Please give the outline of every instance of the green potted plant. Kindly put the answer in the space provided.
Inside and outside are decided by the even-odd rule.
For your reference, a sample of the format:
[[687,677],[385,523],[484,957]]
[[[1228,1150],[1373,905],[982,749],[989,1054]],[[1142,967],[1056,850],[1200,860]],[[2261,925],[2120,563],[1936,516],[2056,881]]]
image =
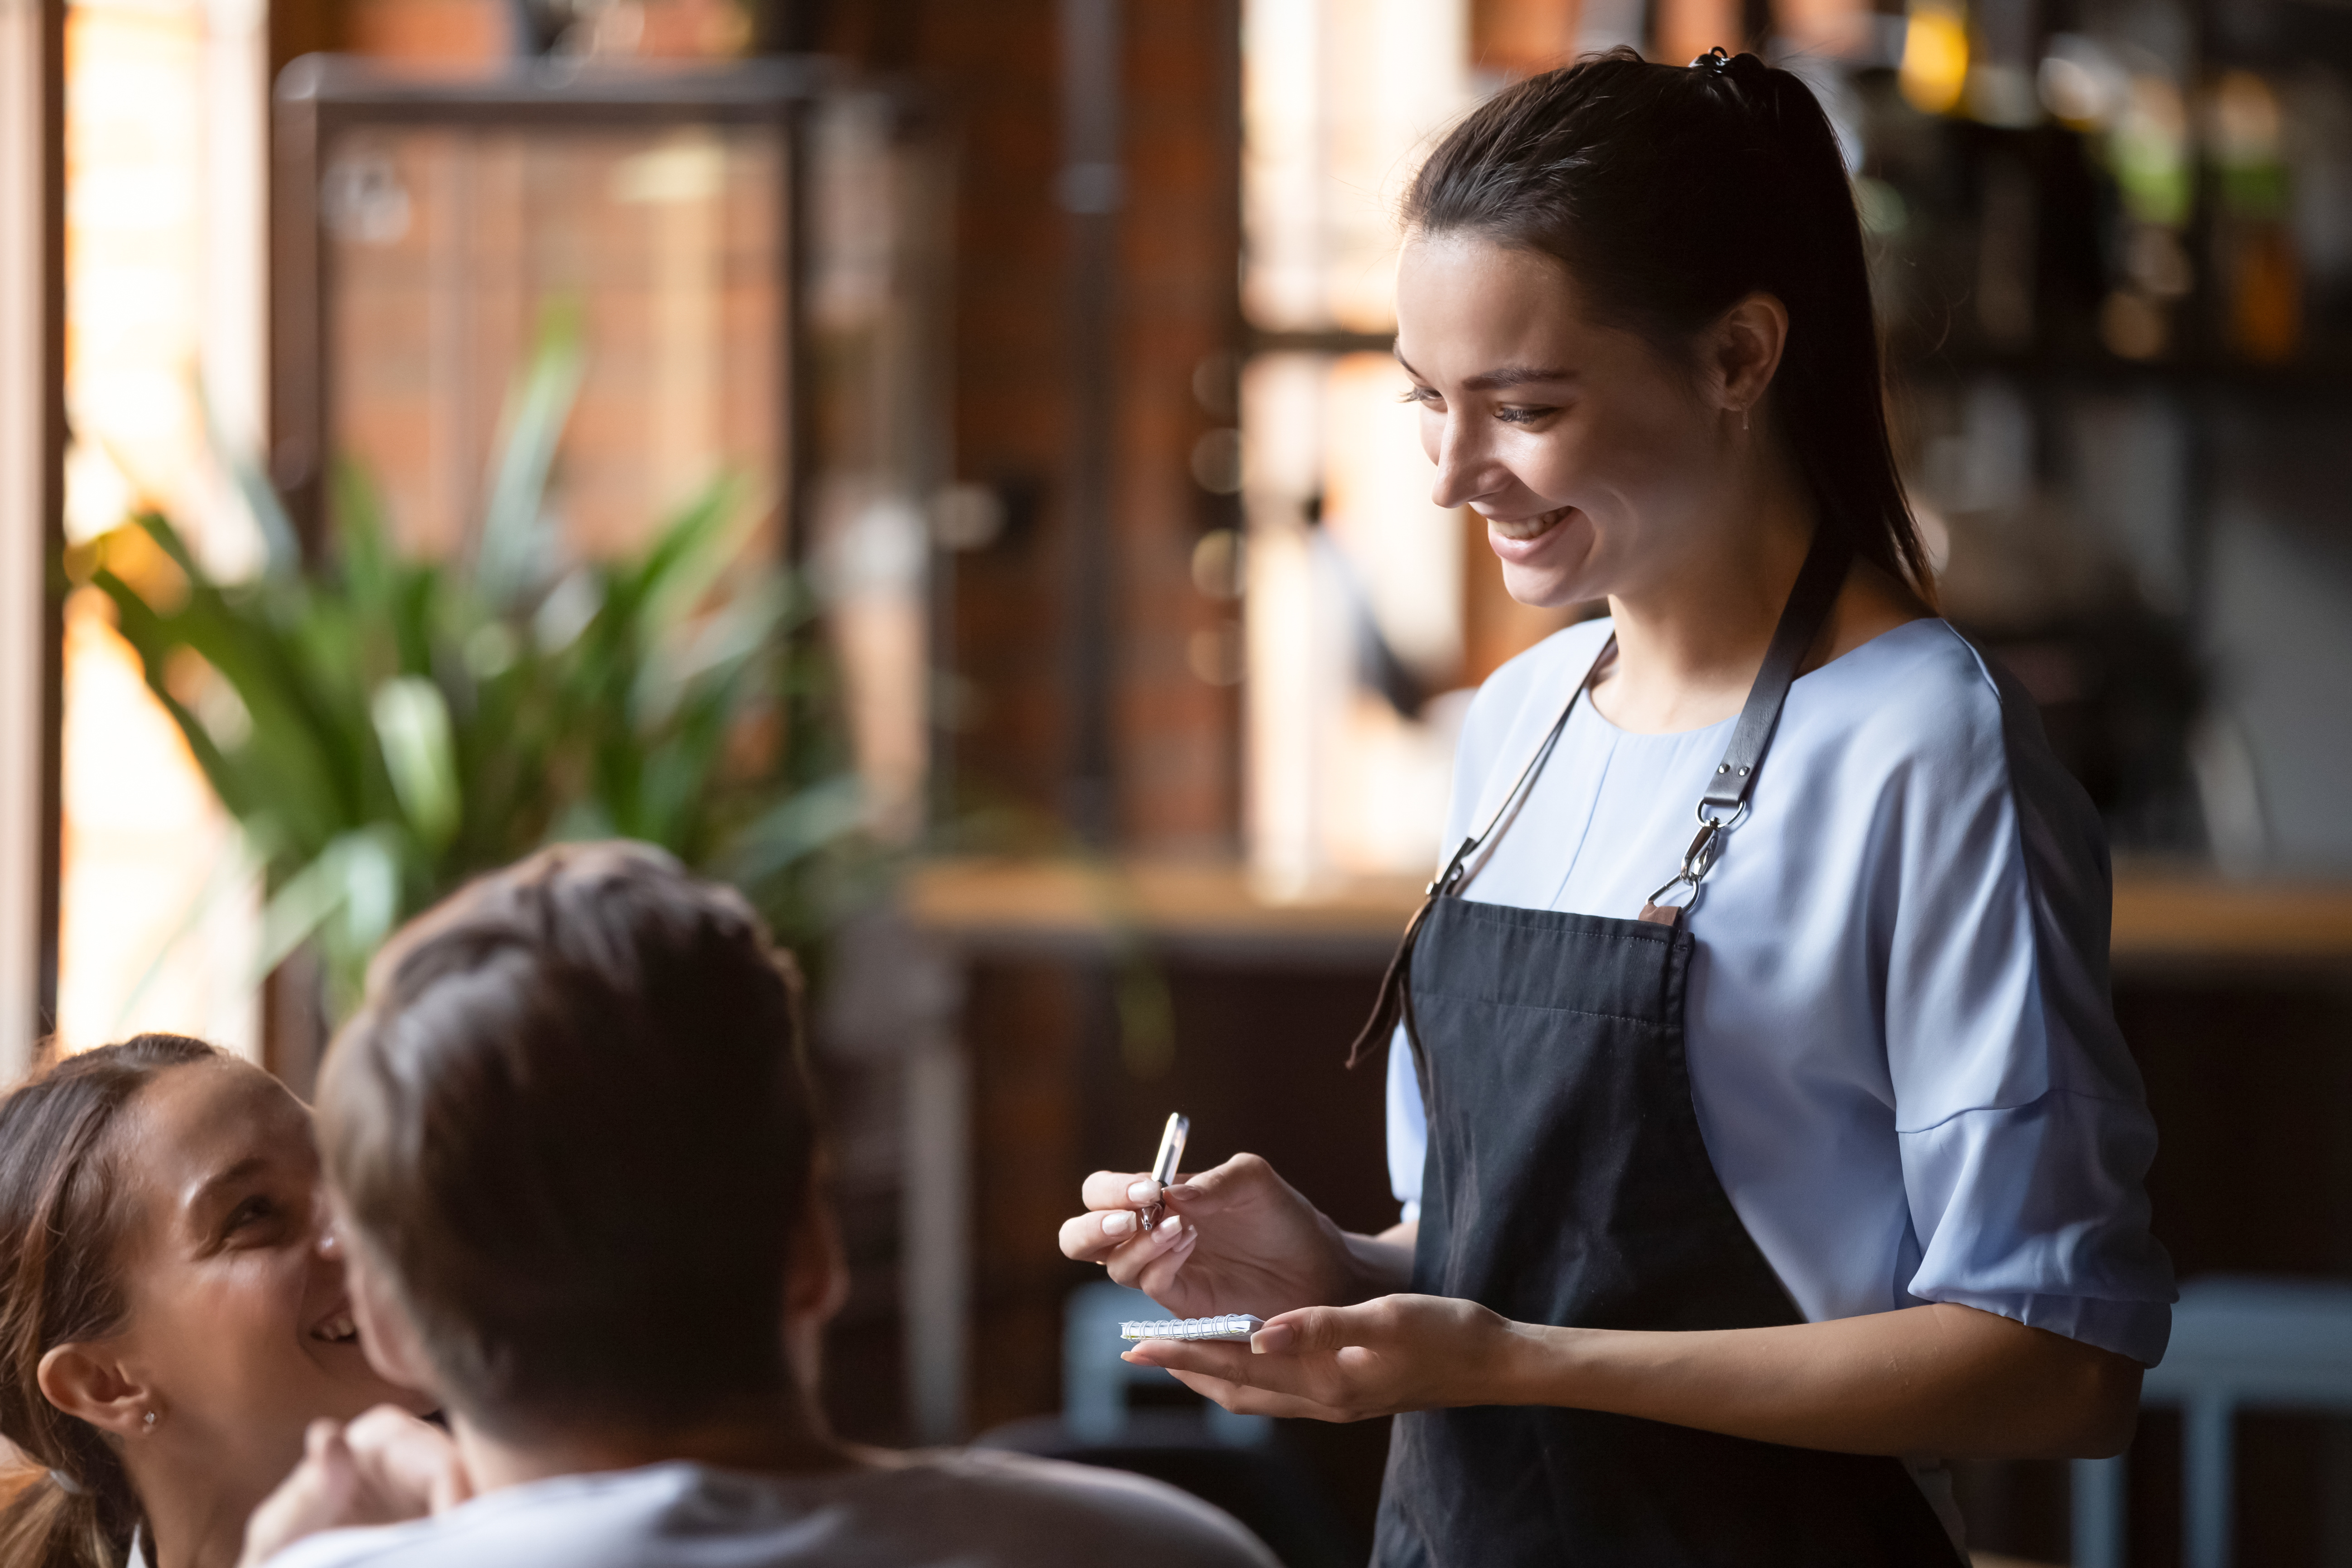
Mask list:
[[814,937],[824,917],[822,889],[859,853],[860,790],[823,714],[828,681],[803,628],[814,610],[804,586],[750,541],[755,520],[738,484],[718,479],[630,553],[605,560],[567,560],[544,513],[549,479],[585,356],[576,310],[549,309],[532,355],[507,404],[475,549],[459,558],[430,559],[395,546],[372,485],[349,464],[339,469],[327,538],[307,561],[268,485],[247,467],[238,477],[268,543],[264,569],[245,582],[215,579],[165,516],[141,514],[76,553],[74,573],[110,597],[120,628],[260,867],[266,889],[259,961],[265,972],[309,942],[322,960],[330,1016],[341,1016],[358,998],[368,957],[398,923],[470,877],[558,838],[625,837],[652,842],[744,889],[788,941]]

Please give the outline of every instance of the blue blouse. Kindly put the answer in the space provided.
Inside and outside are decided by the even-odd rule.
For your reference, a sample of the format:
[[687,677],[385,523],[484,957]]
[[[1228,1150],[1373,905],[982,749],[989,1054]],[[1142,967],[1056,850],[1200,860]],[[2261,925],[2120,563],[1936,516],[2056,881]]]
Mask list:
[[[1686,1047],[1696,1110],[1716,1172],[1747,1227],[1807,1319],[1820,1321],[1941,1300],[1983,1309],[2154,1364],[2163,1356],[2175,1295],[2168,1257],[2150,1234],[2143,1179],[2157,1145],[2140,1077],[2112,1016],[2108,973],[2111,878],[2105,838],[2089,800],[2050,752],[2030,700],[1943,621],[1903,625],[1795,681],[1752,796],[1687,921],[1697,942],[1686,990]],[[1505,905],[1629,918],[1675,870],[1696,826],[1693,810],[1734,722],[1661,736],[1624,732],[1580,700],[1558,748],[1465,896]],[[1493,811],[1610,628],[1605,619],[1567,628],[1501,668],[1476,694],[1459,745],[1444,843],[1448,851]],[[1389,1052],[1388,1137],[1392,1185],[1409,1220],[1417,1214],[1427,1135],[1417,1083],[1401,1033]]]

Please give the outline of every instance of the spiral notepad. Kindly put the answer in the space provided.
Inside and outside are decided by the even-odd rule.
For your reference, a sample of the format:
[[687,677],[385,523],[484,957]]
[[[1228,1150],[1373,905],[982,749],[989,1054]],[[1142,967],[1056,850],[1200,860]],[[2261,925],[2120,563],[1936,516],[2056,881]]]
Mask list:
[[1220,1316],[1174,1320],[1122,1321],[1121,1338],[1130,1341],[1162,1339],[1195,1341],[1247,1342],[1263,1324],[1263,1320],[1254,1315],[1237,1314]]

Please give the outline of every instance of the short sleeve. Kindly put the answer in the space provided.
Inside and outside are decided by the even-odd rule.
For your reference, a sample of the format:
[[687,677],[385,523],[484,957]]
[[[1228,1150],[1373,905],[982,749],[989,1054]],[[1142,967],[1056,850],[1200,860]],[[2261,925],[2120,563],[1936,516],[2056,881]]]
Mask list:
[[2164,1354],[2174,1293],[2169,1258],[2150,1233],[2144,1179],[2157,1143],[2139,1075],[2113,1018],[2106,960],[2112,888],[2104,838],[2086,796],[2053,758],[2028,699],[1988,668],[1986,699],[1910,757],[1891,783],[1883,830],[1893,839],[1873,912],[1885,939],[1884,1018],[1901,1159],[1917,1260],[1906,1285],[1913,1299],[1975,1306],[2153,1364]]

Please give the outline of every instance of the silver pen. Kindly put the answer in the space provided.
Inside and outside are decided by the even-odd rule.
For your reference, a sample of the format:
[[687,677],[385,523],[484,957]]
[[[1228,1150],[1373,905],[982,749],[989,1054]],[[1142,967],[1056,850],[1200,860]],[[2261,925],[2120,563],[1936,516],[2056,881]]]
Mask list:
[[[1189,1133],[1189,1120],[1180,1112],[1169,1116],[1152,1166],[1151,1174],[1159,1188],[1163,1190],[1176,1181]],[[1156,1196],[1152,1202],[1137,1211],[1139,1222],[1139,1237],[1149,1232],[1165,1216],[1165,1204]]]

